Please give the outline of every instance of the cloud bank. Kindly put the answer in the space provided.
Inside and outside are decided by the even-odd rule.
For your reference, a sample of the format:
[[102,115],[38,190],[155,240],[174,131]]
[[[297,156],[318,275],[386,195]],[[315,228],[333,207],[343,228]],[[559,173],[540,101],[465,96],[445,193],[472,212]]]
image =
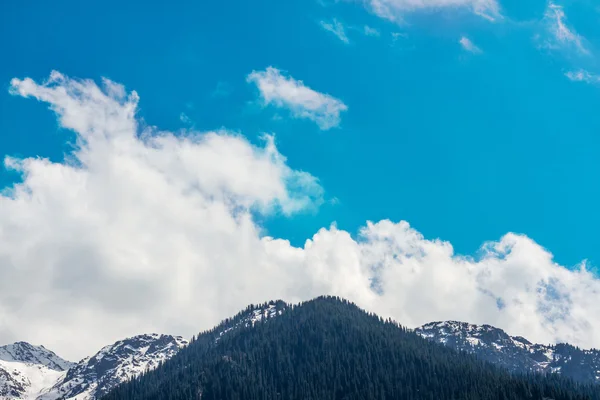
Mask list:
[[82,357],[115,340],[142,332],[162,332],[190,336],[253,303],[279,298],[294,302],[325,294],[341,295],[368,309],[412,327],[434,320],[454,319],[495,325],[538,342],[567,341],[586,347],[600,346],[600,283],[583,265],[572,271],[554,263],[550,253],[525,236],[509,233],[496,242],[485,243],[476,258],[456,255],[448,241],[426,239],[406,222],[368,222],[355,236],[334,226],[322,228],[301,247],[294,247],[286,240],[265,236],[254,216],[275,213],[291,214],[319,204],[324,193],[315,176],[290,168],[269,135],[262,146],[253,146],[242,136],[227,131],[177,134],[141,127],[135,116],[139,96],[106,79],[101,86],[55,73],[42,85],[30,79],[13,79],[11,93],[45,102],[57,115],[61,125],[77,132],[77,146],[64,163],[55,163],[43,158],[5,159],[5,165],[21,173],[22,181],[0,194],[0,343],[22,340],[44,345],[71,359]]
[[340,100],[327,94],[321,93],[305,86],[303,82],[286,75],[276,68],[270,67],[263,71],[254,71],[247,76],[247,81],[256,85],[259,91],[260,98],[265,105],[273,105],[277,107],[289,109],[292,115],[297,118],[305,118],[314,121],[323,131],[339,126],[341,119],[340,114],[349,108]]

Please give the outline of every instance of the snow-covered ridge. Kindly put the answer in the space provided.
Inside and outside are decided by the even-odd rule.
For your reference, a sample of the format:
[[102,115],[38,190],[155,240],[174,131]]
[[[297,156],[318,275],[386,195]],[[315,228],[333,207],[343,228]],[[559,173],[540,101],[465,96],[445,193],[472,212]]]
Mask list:
[[536,346],[527,340],[521,337],[512,337],[502,330],[489,325],[477,325],[456,321],[446,321],[442,322],[434,322],[426,324],[421,327],[416,329],[416,332],[423,337],[432,338],[441,343],[445,343],[449,337],[453,337],[458,341],[462,340],[473,346],[485,346],[491,344],[497,349],[501,349],[505,346],[515,346],[529,350]]
[[67,370],[74,365],[58,356],[53,352],[41,346],[35,346],[25,342],[19,342],[0,347],[0,399],[34,399],[50,386],[66,374]]
[[16,342],[16,343],[0,347],[0,361],[11,362],[21,362],[40,365],[43,365],[51,369],[59,371],[65,371],[71,367],[73,363],[67,361],[58,356],[53,352],[47,349],[43,346],[35,346],[25,342]]
[[477,325],[456,321],[431,322],[415,329],[416,333],[425,338],[458,350],[470,352],[482,359],[504,367],[514,372],[523,372],[534,371],[544,373],[559,373],[580,381],[600,383],[600,351],[594,350],[583,350],[567,344],[547,345],[535,344],[522,337],[509,335],[502,330],[489,325]]
[[103,348],[93,356],[86,358],[75,365],[45,393],[38,397],[38,400],[70,399],[83,400],[91,400],[99,398],[121,383],[128,381],[146,371],[154,369],[163,362],[174,356],[180,349],[187,345],[187,341],[181,337],[177,337],[168,335],[148,334],[125,339]]

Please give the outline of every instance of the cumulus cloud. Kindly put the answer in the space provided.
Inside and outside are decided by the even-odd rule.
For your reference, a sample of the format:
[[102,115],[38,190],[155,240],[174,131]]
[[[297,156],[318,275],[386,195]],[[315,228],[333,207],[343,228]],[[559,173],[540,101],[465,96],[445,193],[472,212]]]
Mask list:
[[163,332],[190,336],[251,304],[278,298],[294,302],[325,294],[341,295],[368,309],[412,327],[434,320],[453,319],[492,324],[539,342],[568,341],[585,347],[600,346],[600,282],[582,265],[572,271],[554,263],[550,253],[525,236],[510,234],[483,246],[477,258],[458,256],[447,241],[426,239],[406,222],[369,222],[355,235],[332,226],[318,230],[302,247],[294,247],[286,240],[265,236],[255,216],[275,212],[293,213],[315,205],[322,197],[322,188],[311,174],[291,169],[269,135],[262,146],[251,145],[243,136],[225,131],[178,135],[143,127],[136,121],[137,95],[108,80],[100,87],[93,82],[73,80],[54,72],[48,82],[40,84],[30,79],[13,79],[11,93],[48,103],[62,126],[77,132],[77,146],[64,162],[56,163],[43,158],[5,159],[5,165],[20,172],[22,180],[0,196],[0,343],[21,340],[42,344],[71,359],[82,357],[119,338],[143,332]]
[[576,71],[569,71],[565,73],[565,76],[572,81],[589,83],[592,84],[600,84],[600,75],[593,74],[586,70],[581,69]]
[[474,13],[492,21],[501,17],[500,6],[497,0],[366,0],[365,4],[376,14],[381,17],[396,22],[402,22],[402,15],[409,12],[424,11],[435,11],[453,8],[470,10]]
[[289,109],[294,117],[301,118],[306,118],[312,120],[323,130],[327,130],[340,124],[340,114],[349,108],[342,101],[327,94],[321,93],[308,87],[301,81],[285,75],[279,70],[273,67],[269,67],[263,71],[254,71],[248,75],[247,81],[256,85],[259,91],[260,96],[265,105],[273,105],[281,108],[285,108]]
[[[188,322],[175,315],[189,316],[189,327],[181,329],[188,334],[210,315],[203,311],[195,315],[193,302],[200,300],[215,305],[215,313],[219,313],[217,294],[227,292],[234,297],[248,285],[265,286],[252,268],[240,255],[250,256],[261,247],[259,228],[252,220],[253,213],[292,213],[317,206],[322,200],[322,190],[315,178],[307,173],[290,169],[277,149],[272,136],[264,136],[264,146],[253,146],[242,136],[226,131],[201,133],[191,132],[184,137],[147,128],[142,130],[134,117],[138,99],[135,92],[126,95],[123,86],[105,80],[102,88],[90,81],[76,81],[54,72],[46,83],[39,84],[30,79],[14,79],[11,83],[12,94],[45,101],[58,116],[61,125],[77,132],[77,147],[64,163],[55,163],[43,158],[18,159],[5,158],[5,166],[22,174],[22,181],[0,195],[0,342],[22,339],[54,346],[69,356],[80,355],[111,340],[136,331],[164,330],[165,326],[152,326],[151,319],[160,318],[177,332]],[[245,277],[229,286],[229,276]],[[196,286],[202,280],[213,282],[208,287]]]
[[584,38],[580,35],[572,28],[567,25],[567,18],[565,13],[563,7],[552,2],[549,2],[544,17],[544,22],[551,36],[542,40],[541,46],[550,49],[554,49],[571,48],[582,54],[589,55],[589,51],[584,44]]
[[336,19],[334,19],[330,22],[324,21],[320,21],[320,24],[323,29],[335,35],[338,39],[347,44],[351,43],[350,42],[346,34],[346,30],[343,24]]
[[462,46],[464,50],[477,54],[482,53],[482,50],[477,46],[468,38],[466,36],[462,36],[460,40],[459,41],[460,45]]

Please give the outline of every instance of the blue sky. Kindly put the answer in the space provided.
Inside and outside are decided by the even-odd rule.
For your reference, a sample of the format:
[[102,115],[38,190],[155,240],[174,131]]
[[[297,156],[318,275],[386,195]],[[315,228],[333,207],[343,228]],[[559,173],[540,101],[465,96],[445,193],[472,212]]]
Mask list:
[[[290,215],[280,212],[254,216],[264,234],[290,240],[292,246],[300,247],[319,230],[333,224],[355,237],[366,221],[405,220],[426,238],[451,242],[457,254],[477,255],[484,242],[498,240],[510,231],[525,235],[552,253],[556,262],[570,268],[587,258],[593,266],[600,263],[596,231],[600,223],[600,168],[596,157],[600,148],[600,63],[600,8],[591,1],[540,1],[492,0],[447,2],[443,0],[317,1],[192,2],[188,1],[23,2],[7,0],[0,7],[0,47],[5,56],[0,64],[0,155],[20,158],[43,157],[61,165],[77,137],[74,132],[61,126],[47,105],[9,94],[13,77],[43,82],[54,69],[69,77],[99,81],[105,77],[139,93],[138,118],[144,124],[182,135],[188,130],[208,131],[222,128],[241,134],[254,146],[261,146],[264,133],[274,134],[276,146],[292,170],[304,170],[318,179],[323,192],[322,204]],[[306,105],[277,96],[269,102],[249,75],[264,72],[271,66],[280,76],[344,106],[325,126],[306,114]],[[0,171],[0,186],[8,187],[24,178],[13,170]]]
[[[600,95],[600,87],[567,80],[565,72],[598,66],[593,54],[586,57],[567,47],[553,51],[538,48],[534,35],[551,35],[541,23],[547,2],[502,2],[507,21],[493,23],[461,11],[411,16],[401,26],[376,16],[354,3],[321,5],[317,2],[280,1],[240,2],[235,5],[186,2],[107,2],[87,4],[73,2],[24,4],[10,1],[2,6],[2,46],[7,57],[0,68],[0,79],[6,87],[13,77],[45,78],[53,68],[71,76],[93,78],[107,77],[141,93],[140,114],[148,123],[167,129],[181,129],[180,114],[185,113],[198,129],[230,128],[254,139],[263,132],[275,132],[279,148],[293,166],[308,171],[320,179],[329,197],[340,200],[335,206],[325,205],[317,213],[288,219],[273,218],[267,222],[268,232],[300,244],[320,227],[336,221],[339,226],[354,232],[365,220],[406,219],[427,236],[449,239],[460,253],[470,254],[485,242],[511,231],[527,234],[552,251],[558,261],[570,265],[585,259],[600,260],[594,232],[599,225],[600,169],[595,157],[599,147],[600,117],[596,109]],[[272,120],[284,112],[252,106],[253,88],[244,82],[247,73],[273,65],[318,90],[341,99],[348,107],[339,128],[324,132],[308,120]],[[0,148],[2,154],[62,158],[70,133],[56,129],[55,119],[41,106],[10,97],[7,89],[0,99]],[[600,15],[591,2],[569,2],[564,5],[570,27],[586,38],[593,52],[600,35],[597,25]],[[321,27],[320,21],[330,23],[335,19],[345,26],[348,45]],[[483,51],[480,55],[466,52],[458,42],[465,35]],[[365,36],[364,25],[377,30],[381,36]],[[6,185],[15,177],[4,172],[1,180]],[[394,31],[404,35],[394,40]]]

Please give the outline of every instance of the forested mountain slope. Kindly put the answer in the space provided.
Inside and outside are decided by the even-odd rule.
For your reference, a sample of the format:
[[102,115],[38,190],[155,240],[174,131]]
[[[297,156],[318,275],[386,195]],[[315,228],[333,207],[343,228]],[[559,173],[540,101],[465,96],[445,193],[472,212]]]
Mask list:
[[478,360],[472,355],[454,350],[426,340],[394,323],[365,312],[349,302],[334,297],[322,297],[293,307],[280,303],[273,303],[267,309],[272,310],[251,323],[247,321],[248,309],[210,331],[202,333],[176,355],[155,370],[120,386],[103,398],[107,400],[149,400],[284,399],[288,400],[357,399],[455,400],[462,399],[484,400],[551,399],[557,400],[578,399],[600,399],[600,387],[577,383],[556,375],[511,375],[507,371]]

